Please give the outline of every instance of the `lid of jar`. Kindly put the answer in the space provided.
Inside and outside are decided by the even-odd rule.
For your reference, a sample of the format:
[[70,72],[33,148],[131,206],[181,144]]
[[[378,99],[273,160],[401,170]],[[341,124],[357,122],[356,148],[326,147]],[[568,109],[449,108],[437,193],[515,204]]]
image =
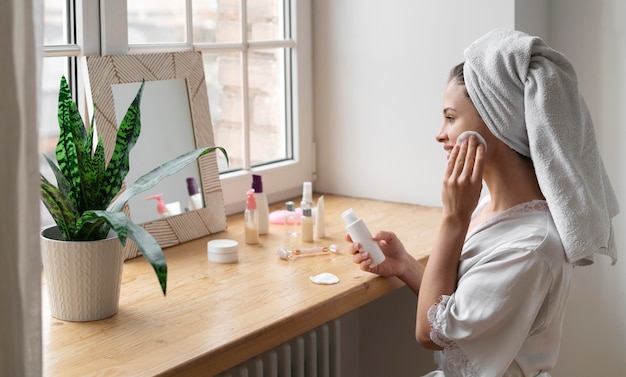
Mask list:
[[230,253],[236,253],[238,250],[238,242],[234,240],[226,239],[215,239],[217,240],[212,240],[207,243],[207,248],[209,253],[223,253],[221,254]]

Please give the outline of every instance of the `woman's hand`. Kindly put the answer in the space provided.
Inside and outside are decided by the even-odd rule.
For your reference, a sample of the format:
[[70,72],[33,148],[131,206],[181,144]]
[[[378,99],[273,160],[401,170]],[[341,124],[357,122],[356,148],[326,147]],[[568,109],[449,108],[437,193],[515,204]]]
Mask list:
[[372,261],[371,257],[367,251],[361,251],[361,244],[353,241],[347,233],[345,237],[347,241],[352,243],[349,251],[353,256],[353,262],[360,265],[362,270],[374,273],[383,276],[397,276],[402,274],[406,265],[405,260],[408,255],[402,243],[393,232],[386,231],[382,231],[375,234],[372,239],[377,242],[386,257],[385,261],[374,267],[370,268]]
[[385,261],[371,269],[372,259],[366,251],[360,252],[361,244],[353,241],[347,233],[345,237],[347,241],[352,243],[349,251],[353,256],[353,262],[360,265],[360,268],[365,271],[377,274],[384,277],[395,276],[402,280],[415,294],[418,294],[420,287],[424,271],[424,266],[419,263],[408,253],[403,245],[396,235],[392,232],[386,231],[382,231],[377,233],[372,237],[378,244],[385,255]]
[[462,141],[460,145],[456,145],[452,151],[449,158],[444,177],[442,193],[443,212],[444,216],[453,216],[468,221],[479,200],[482,187],[482,178],[484,166],[484,157],[485,147],[481,145],[476,137],[472,135],[468,138]]

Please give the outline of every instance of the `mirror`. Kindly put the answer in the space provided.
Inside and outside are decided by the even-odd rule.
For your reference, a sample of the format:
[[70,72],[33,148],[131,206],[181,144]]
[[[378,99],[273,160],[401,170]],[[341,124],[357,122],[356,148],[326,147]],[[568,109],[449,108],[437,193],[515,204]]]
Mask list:
[[[142,130],[138,141],[131,153],[131,170],[126,178],[128,183],[167,160],[189,150],[199,147],[214,146],[214,140],[201,53],[197,52],[165,53],[85,57],[91,98],[87,103],[94,103],[97,109],[94,116],[98,134],[102,137],[105,147],[107,161],[111,156],[119,123],[142,80],[146,81],[141,104]],[[217,153],[213,152],[201,157],[196,164],[191,164],[187,169],[165,179],[150,191],[132,198],[124,210],[134,222],[139,223],[153,235],[162,247],[168,247],[227,229],[222,191],[217,163]],[[179,201],[183,211],[188,204],[186,177],[195,177],[199,186],[205,206],[200,209],[162,218],[157,217],[156,202],[144,199],[149,195],[162,193],[164,203]],[[138,255],[138,249],[130,242],[127,243],[125,260]]]
[[[141,118],[142,124],[141,135],[131,152],[131,163],[126,182],[133,182],[147,172],[146,167],[159,165],[177,156],[195,148],[195,142],[185,79],[146,82],[141,103]],[[158,219],[157,202],[147,198],[157,195],[162,195],[162,201],[170,206],[172,216],[189,208],[186,178],[193,177],[196,183],[200,183],[198,164],[192,163],[176,174],[166,178],[155,187],[131,198],[128,203],[130,215],[134,222],[141,224]],[[129,105],[140,87],[140,83],[112,84],[116,124],[119,126]],[[168,147],[155,149],[155,146],[166,146]]]

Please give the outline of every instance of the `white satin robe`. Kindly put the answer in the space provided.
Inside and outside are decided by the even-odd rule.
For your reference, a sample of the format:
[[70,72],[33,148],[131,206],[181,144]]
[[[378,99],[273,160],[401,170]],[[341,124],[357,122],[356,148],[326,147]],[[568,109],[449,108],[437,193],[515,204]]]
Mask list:
[[[429,377],[447,376],[510,377],[549,376],[549,371],[555,366],[559,351],[563,320],[573,267],[566,260],[562,244],[545,201],[535,201],[519,205],[476,227],[466,237],[460,260],[457,290],[451,295],[442,297],[440,302],[429,310],[429,318],[432,327],[431,336],[434,342],[443,347],[444,351],[437,353],[440,369],[425,375]],[[479,205],[484,205],[488,198]]]

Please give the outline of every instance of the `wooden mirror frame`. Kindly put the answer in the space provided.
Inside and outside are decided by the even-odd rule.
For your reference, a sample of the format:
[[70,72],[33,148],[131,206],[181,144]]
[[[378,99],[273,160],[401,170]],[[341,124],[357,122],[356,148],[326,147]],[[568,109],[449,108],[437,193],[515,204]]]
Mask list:
[[[106,160],[110,159],[114,148],[117,131],[112,85],[152,81],[184,79],[188,93],[193,131],[196,147],[215,146],[201,52],[172,52],[128,55],[90,56],[85,58],[92,103],[96,103],[95,122],[98,134],[102,137],[106,152]],[[204,208],[141,224],[157,241],[162,248],[172,246],[225,230],[227,225],[222,190],[217,162],[216,151],[199,158],[198,164],[204,202]],[[125,260],[139,256],[139,250],[132,242],[128,242],[125,251]],[[130,217],[128,204],[123,211]],[[149,166],[145,172],[154,168]]]

